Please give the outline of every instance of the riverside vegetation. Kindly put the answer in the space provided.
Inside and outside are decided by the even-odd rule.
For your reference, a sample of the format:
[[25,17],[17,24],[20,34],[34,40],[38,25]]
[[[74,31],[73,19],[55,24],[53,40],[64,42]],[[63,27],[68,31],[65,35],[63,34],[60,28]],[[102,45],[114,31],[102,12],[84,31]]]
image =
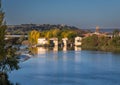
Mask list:
[[63,29],[61,30],[56,28],[54,29],[49,30],[45,31],[42,31],[42,32],[34,30],[30,32],[29,31],[28,37],[29,35],[28,39],[30,43],[30,44],[34,45],[32,44],[37,44],[38,37],[39,38],[48,38],[46,39],[53,38],[58,38],[59,42],[62,42],[61,40],[63,39],[61,38],[68,38],[68,43],[74,43],[74,38],[77,36],[82,36],[80,35],[81,33],[76,30],[68,29]]
[[82,40],[82,48],[88,50],[98,50],[105,51],[116,52],[120,52],[120,41],[119,30],[114,30],[113,33],[112,37],[113,36],[112,38],[111,38],[103,36],[92,35],[92,36],[87,37]]
[[[120,52],[120,40],[119,29],[118,31],[117,29],[113,31],[113,35],[112,35],[113,37],[112,38],[104,36],[99,36],[94,34],[94,35],[88,37],[84,37],[82,41],[82,49],[87,50],[98,50],[103,51],[116,52]],[[30,44],[35,45],[33,44],[37,44],[38,37],[39,38],[45,38],[49,39],[50,38],[57,37],[60,43],[62,42],[62,40],[61,42],[62,38],[68,38],[68,43],[74,43],[74,38],[77,36],[82,36],[82,34],[81,33],[76,31],[77,30],[65,29],[62,30],[58,29],[50,29],[52,30],[42,31],[42,32],[34,30],[30,32],[29,33],[29,37],[28,37]]]

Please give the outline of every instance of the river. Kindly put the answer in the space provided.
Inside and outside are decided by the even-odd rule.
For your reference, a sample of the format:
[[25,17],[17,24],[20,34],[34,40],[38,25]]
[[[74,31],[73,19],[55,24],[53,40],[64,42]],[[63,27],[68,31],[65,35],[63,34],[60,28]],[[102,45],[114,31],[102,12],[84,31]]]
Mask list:
[[80,50],[80,48],[79,48],[76,50],[71,50],[51,51],[53,50],[49,51],[47,49],[39,48],[37,49],[37,53],[29,59],[23,62],[20,62],[20,65],[21,69],[17,70],[18,71],[13,71],[10,73],[9,74],[9,78],[12,82],[16,83],[17,82],[21,85],[120,85],[120,54],[114,54],[109,52],[91,51]]

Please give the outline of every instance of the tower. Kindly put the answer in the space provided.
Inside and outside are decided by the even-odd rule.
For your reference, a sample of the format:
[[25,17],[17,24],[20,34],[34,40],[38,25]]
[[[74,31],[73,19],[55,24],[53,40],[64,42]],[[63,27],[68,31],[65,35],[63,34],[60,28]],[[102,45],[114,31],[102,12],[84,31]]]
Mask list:
[[99,33],[99,26],[96,26],[96,31],[94,32]]

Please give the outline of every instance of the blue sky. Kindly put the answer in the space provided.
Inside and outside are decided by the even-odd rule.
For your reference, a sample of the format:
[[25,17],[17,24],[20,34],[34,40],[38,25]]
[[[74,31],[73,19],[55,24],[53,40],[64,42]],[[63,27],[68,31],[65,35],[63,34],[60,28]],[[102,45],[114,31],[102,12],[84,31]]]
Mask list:
[[19,24],[33,23],[38,24],[65,24],[79,27],[80,28],[91,28],[97,26],[95,25],[99,25],[101,27],[116,28],[120,28],[120,0],[3,0],[3,8],[6,14],[5,13],[5,18],[7,22],[7,24],[14,24],[12,25]]

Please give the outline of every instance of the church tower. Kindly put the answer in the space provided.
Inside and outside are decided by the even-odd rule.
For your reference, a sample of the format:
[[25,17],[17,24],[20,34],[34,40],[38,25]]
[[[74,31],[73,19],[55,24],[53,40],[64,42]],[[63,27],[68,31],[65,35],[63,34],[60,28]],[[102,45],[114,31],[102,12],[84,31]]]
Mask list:
[[99,33],[99,26],[96,26],[96,31],[94,32]]

